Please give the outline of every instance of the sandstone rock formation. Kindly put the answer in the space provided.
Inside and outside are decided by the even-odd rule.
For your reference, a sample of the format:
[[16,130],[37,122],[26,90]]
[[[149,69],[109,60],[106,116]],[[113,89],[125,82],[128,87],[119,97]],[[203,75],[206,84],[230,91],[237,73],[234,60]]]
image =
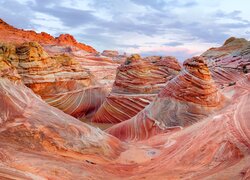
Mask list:
[[109,92],[111,91],[112,85],[114,81],[116,72],[116,68],[123,62],[126,57],[120,55],[116,57],[103,56],[99,54],[91,47],[84,44],[78,43],[74,38],[74,37],[68,34],[63,34],[56,38],[44,32],[40,33],[37,33],[33,31],[28,31],[14,28],[2,20],[0,18],[0,41],[7,43],[15,44],[19,44],[25,42],[38,42],[44,49],[49,56],[57,56],[63,54],[73,57],[76,61],[80,63],[83,68],[88,69],[98,82]]
[[111,134],[121,139],[133,139],[138,140],[148,138],[155,134],[168,131],[174,129],[179,129],[183,127],[189,126],[207,117],[223,107],[225,99],[223,95],[217,89],[211,77],[209,70],[202,57],[195,57],[184,62],[184,69],[174,79],[170,80],[154,101],[142,111],[131,119],[113,126],[107,131]]
[[17,57],[15,53],[15,47],[9,44],[0,44],[0,78],[7,78],[14,81],[20,81],[21,79],[21,78],[16,69],[11,63],[12,62],[17,62]]
[[[94,78],[87,69],[82,68],[78,61],[64,54],[58,55],[50,57],[37,42],[30,42],[28,43],[24,43],[16,47],[11,46],[13,51],[6,55],[5,59],[9,59],[13,66],[10,68],[16,68],[24,84],[30,88],[37,94],[41,96],[46,102],[53,106],[58,108],[71,115],[79,118],[92,115],[102,103],[107,94],[106,90],[95,82]],[[9,46],[2,45],[1,49],[8,49]]]
[[[50,106],[44,102],[29,89],[20,83],[11,83],[8,79],[2,78],[0,80],[0,105],[1,109],[0,118],[0,167],[6,165],[12,168],[16,168],[21,171],[25,169],[30,165],[34,167],[37,166],[35,164],[41,160],[51,159],[54,163],[56,162],[54,158],[59,157],[58,161],[64,161],[68,158],[76,159],[80,159],[87,164],[90,162],[91,156],[102,155],[101,159],[116,157],[122,149],[122,143],[117,139],[106,134],[100,130],[85,124],[55,108]],[[53,175],[53,171],[57,170],[46,163],[47,165],[43,167],[41,163],[37,168],[48,173],[46,176],[57,179],[56,174]],[[40,160],[30,161],[29,154],[36,158],[40,158]],[[33,173],[37,173],[36,169],[28,168],[27,170]],[[21,159],[21,163],[18,162],[17,159]],[[49,172],[50,167],[52,171]],[[97,158],[95,161],[99,161]]]
[[177,75],[180,69],[180,66],[175,58],[171,57],[166,57],[150,58],[143,60],[139,55],[134,55],[127,59],[124,65],[121,65],[118,69],[115,81],[112,90],[111,94],[107,97],[105,101],[95,115],[92,120],[93,122],[110,123],[118,123],[129,119],[134,116],[153,100],[157,94],[166,84],[170,80]]
[[115,138],[104,133],[81,122],[46,104],[23,85],[16,85],[4,79],[0,79],[0,106],[2,110],[0,115],[1,119],[0,134],[0,177],[4,179],[22,178],[27,179],[104,179],[107,177],[110,179],[162,179],[248,179],[250,174],[250,167],[249,163],[250,159],[250,122],[248,118],[250,114],[250,110],[248,107],[250,104],[250,76],[233,86],[225,89],[225,93],[230,94],[231,103],[222,111],[202,121],[198,122],[194,125],[187,127],[180,131],[169,134],[163,134],[154,136],[147,140],[136,143],[122,143]]
[[1,19],[0,20],[0,41],[13,43],[14,42],[19,43],[33,41],[40,42],[38,43],[43,44],[66,45],[76,47],[83,50],[87,52],[95,53],[96,51],[95,49],[90,46],[77,42],[72,35],[67,34],[63,34],[58,37],[55,38],[49,34],[48,34],[44,32],[40,33],[36,33],[35,31],[26,30],[18,29],[8,24]]
[[[85,46],[79,48],[71,35],[63,35],[56,39],[45,33],[38,34],[32,31],[17,30],[0,20],[0,39],[10,43],[0,43],[0,179],[35,179],[39,180],[50,179],[56,180],[83,179],[99,180],[104,179],[129,179],[133,180],[144,179],[148,180],[155,179],[159,180],[172,179],[250,179],[250,76],[249,72],[250,50],[249,42],[243,39],[231,38],[226,41],[222,47],[210,49],[200,57],[195,57],[185,61],[181,73],[179,65],[175,58],[153,56],[142,59],[139,55],[134,55],[129,58],[119,67],[112,91],[94,118],[98,122],[118,122],[125,120],[107,130],[110,134],[88,125],[69,115],[79,117],[93,114],[98,107],[113,83],[116,69],[119,65],[119,61],[114,62],[115,56],[96,53],[89,53]],[[32,38],[41,43],[31,42]]]
[[105,50],[100,54],[103,56],[105,56],[113,60],[113,61],[121,63],[121,64],[125,62],[127,58],[127,56],[125,52],[122,56],[122,54],[119,54],[119,52],[114,50]]
[[101,55],[110,57],[114,57],[119,56],[119,52],[114,50],[104,50]]
[[216,48],[212,48],[201,55],[206,58],[207,63],[210,69],[213,78],[219,87],[224,87],[235,83],[240,79],[246,74],[250,72],[250,42],[244,39],[240,38],[236,38],[232,37],[225,41],[224,45],[220,47]]

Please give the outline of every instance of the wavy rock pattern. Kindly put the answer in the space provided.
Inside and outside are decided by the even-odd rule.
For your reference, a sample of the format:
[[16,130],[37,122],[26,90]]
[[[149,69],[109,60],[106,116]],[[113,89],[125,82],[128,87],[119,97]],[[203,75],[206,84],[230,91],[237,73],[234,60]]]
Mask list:
[[89,154],[95,153],[110,156],[119,153],[119,149],[121,144],[117,139],[113,138],[99,130],[85,124],[70,116],[65,114],[61,111],[48,105],[33,93],[31,90],[20,83],[11,83],[8,79],[0,78],[0,105],[1,109],[0,120],[0,131],[1,147],[3,145],[12,144],[12,146],[18,146],[38,151],[42,150],[54,152],[55,151],[61,155],[65,154],[72,155],[79,153],[84,153]]
[[[10,59],[11,55],[17,58],[8,61],[12,63],[12,67],[17,69],[18,73],[21,77],[24,84],[33,90],[37,94],[41,96],[46,102],[53,106],[58,108],[71,115],[79,118],[92,115],[102,103],[107,94],[106,90],[95,82],[94,78],[87,69],[82,68],[80,64],[74,59],[67,55],[62,54],[50,57],[38,43],[32,42],[19,45],[16,47],[15,51],[10,54],[6,55],[5,59]],[[8,47],[2,44],[1,48],[6,48]]]
[[225,41],[224,45],[220,47],[216,48],[212,48],[207,51],[201,55],[206,59],[206,60],[211,72],[213,78],[218,86],[223,88],[223,87],[234,84],[246,74],[250,72],[250,42],[244,39],[236,38],[232,37]]
[[92,120],[93,122],[110,123],[118,123],[126,120],[134,116],[152,101],[160,90],[164,87],[169,80],[176,76],[180,70],[180,66],[175,58],[169,57],[153,57],[142,60],[140,57],[132,57],[125,62],[125,64],[120,66],[118,69],[115,81],[112,90],[111,94],[107,97],[105,101],[95,115]]
[[11,45],[0,44],[0,77],[5,78],[7,78],[14,81],[20,81],[21,79],[21,78],[16,69],[11,63],[12,62],[16,62],[17,60],[17,56],[15,54],[15,47]]
[[209,70],[202,57],[195,57],[184,62],[184,68],[178,76],[168,82],[165,88],[161,91],[156,99],[148,106],[134,117],[131,119],[116,125],[107,130],[109,133],[121,139],[144,139],[161,132],[166,132],[170,130],[177,129],[191,125],[207,117],[223,107],[225,99],[223,95],[218,90],[211,77]]
[[27,88],[19,84],[14,84],[2,79],[0,81],[0,106],[2,110],[0,128],[0,178],[48,179],[103,179],[107,177],[111,179],[212,179],[248,179],[250,174],[250,167],[249,163],[250,157],[250,122],[248,118],[250,114],[250,109],[248,108],[250,104],[250,76],[234,86],[224,89],[224,93],[230,95],[231,103],[222,111],[202,121],[198,122],[194,125],[183,128],[181,131],[158,135],[154,136],[149,139],[135,143],[122,144],[119,140],[81,122],[46,104],[37,97]]

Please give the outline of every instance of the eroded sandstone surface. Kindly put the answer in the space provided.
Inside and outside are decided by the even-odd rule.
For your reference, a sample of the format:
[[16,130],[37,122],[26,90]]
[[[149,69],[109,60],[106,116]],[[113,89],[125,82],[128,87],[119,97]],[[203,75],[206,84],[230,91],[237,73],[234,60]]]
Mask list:
[[173,129],[174,130],[191,125],[207,117],[224,106],[226,99],[218,90],[214,82],[213,81],[208,68],[203,58],[201,57],[195,57],[185,61],[183,65],[184,67],[180,73],[176,77],[169,81],[163,89],[159,93],[152,103],[151,103],[143,110],[131,119],[113,126],[108,131],[109,133],[122,139],[141,139],[148,138],[155,134]]
[[157,94],[166,84],[170,80],[176,76],[179,72],[181,68],[176,59],[172,57],[150,57],[143,59],[137,55],[133,55],[126,60],[124,64],[119,67],[118,68],[115,81],[112,90],[110,94],[92,119],[93,122],[110,123],[118,123],[127,120],[134,116],[146,106],[155,98]]

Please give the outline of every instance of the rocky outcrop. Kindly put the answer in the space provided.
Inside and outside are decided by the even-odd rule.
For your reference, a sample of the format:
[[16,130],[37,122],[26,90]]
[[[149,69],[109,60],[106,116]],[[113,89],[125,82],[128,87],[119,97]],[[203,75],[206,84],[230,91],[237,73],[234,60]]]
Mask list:
[[125,62],[128,57],[127,57],[126,53],[122,54],[119,54],[119,52],[114,50],[104,50],[101,54],[101,56],[107,57],[111,59],[112,61],[121,63],[121,64]]
[[[0,80],[0,105],[1,109],[0,120],[0,125],[1,129],[0,134],[0,149],[4,149],[4,153],[6,151],[5,147],[15,148],[23,151],[42,152],[46,154],[54,153],[62,156],[75,158],[82,154],[98,154],[104,156],[113,157],[117,156],[122,148],[122,143],[117,139],[106,134],[100,130],[83,123],[76,119],[70,116],[65,114],[61,111],[48,105],[37,96],[28,88],[21,83],[11,83],[8,79],[2,78]],[[0,160],[2,164],[2,155],[3,151],[0,152]]]
[[157,59],[153,58],[149,58],[144,60],[138,55],[134,55],[127,59],[124,65],[121,65],[118,69],[115,81],[112,90],[111,94],[107,97],[105,101],[95,115],[92,120],[93,122],[110,123],[118,123],[129,119],[134,116],[152,101],[160,90],[165,86],[167,82],[177,75],[180,69],[180,66],[175,58],[169,57],[160,57]]
[[144,139],[156,134],[174,129],[174,130],[191,125],[207,117],[220,109],[224,106],[225,98],[218,90],[211,77],[209,70],[202,57],[195,57],[184,62],[184,69],[174,79],[170,80],[154,101],[141,112],[131,119],[116,125],[107,130],[109,133],[121,139]]
[[246,74],[250,72],[250,42],[244,39],[240,38],[236,38],[232,37],[225,41],[224,45],[220,47],[216,48],[212,48],[202,54],[202,55],[206,60],[211,72],[213,78],[218,86],[221,88],[234,84]]
[[5,80],[0,79],[0,105],[1,109],[0,138],[0,177],[4,179],[76,179],[102,179],[107,176],[111,179],[146,179],[143,177],[159,179],[248,179],[250,170],[249,162],[250,158],[249,154],[250,144],[250,125],[248,119],[250,112],[249,108],[250,100],[250,77],[228,88],[226,93],[230,94],[231,104],[222,111],[210,117],[191,126],[183,128],[181,131],[157,135],[147,140],[136,143],[122,143],[114,137],[110,136],[99,130],[85,124],[44,103],[28,89],[21,85],[16,85]]
[[114,50],[104,50],[101,54],[101,55],[109,57],[115,57],[119,56],[119,52]]
[[8,24],[1,19],[0,20],[0,41],[5,42],[9,42],[11,43],[16,42],[21,43],[29,41],[35,41],[39,43],[44,45],[48,44],[61,45],[66,45],[75,47],[90,53],[96,53],[96,50],[90,46],[87,45],[76,41],[72,35],[67,34],[63,34],[58,37],[55,38],[49,34],[44,32],[38,33],[34,31],[19,29],[16,28]]
[[17,57],[15,53],[15,46],[8,44],[0,44],[0,78],[7,78],[14,81],[20,81],[21,79],[21,78],[16,69],[11,63],[17,63],[18,58]]
[[[37,42],[28,42],[17,46],[12,53],[8,54],[5,58],[9,59],[13,56],[17,57],[17,60],[8,60],[13,64],[12,68],[16,68],[24,84],[30,88],[37,94],[41,96],[47,103],[62,110],[67,113],[78,118],[92,115],[102,103],[107,94],[106,90],[97,83],[94,78],[88,70],[83,68],[76,60],[69,56],[64,54],[54,56],[50,57]],[[3,44],[2,48],[7,48]]]
[[69,34],[60,34],[62,35],[58,35],[60,36],[55,38],[55,39],[57,43],[57,44],[62,45],[70,45],[78,48],[91,53],[95,53],[96,51],[93,47],[77,42],[73,36]]

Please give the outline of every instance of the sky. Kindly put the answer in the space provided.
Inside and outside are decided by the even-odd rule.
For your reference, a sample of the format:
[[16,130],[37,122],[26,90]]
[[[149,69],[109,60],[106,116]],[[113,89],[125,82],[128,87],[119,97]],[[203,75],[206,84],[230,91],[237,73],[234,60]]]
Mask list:
[[0,0],[0,17],[8,23],[16,27],[26,29],[32,29],[38,32],[46,32],[54,36],[64,33],[72,34],[79,41],[92,46],[100,52],[106,49],[117,50],[122,53],[139,53],[144,56],[153,55],[167,56],[169,55],[177,57],[181,61],[196,55],[200,54],[211,47],[221,46],[227,38],[232,36],[250,39],[250,0]]

